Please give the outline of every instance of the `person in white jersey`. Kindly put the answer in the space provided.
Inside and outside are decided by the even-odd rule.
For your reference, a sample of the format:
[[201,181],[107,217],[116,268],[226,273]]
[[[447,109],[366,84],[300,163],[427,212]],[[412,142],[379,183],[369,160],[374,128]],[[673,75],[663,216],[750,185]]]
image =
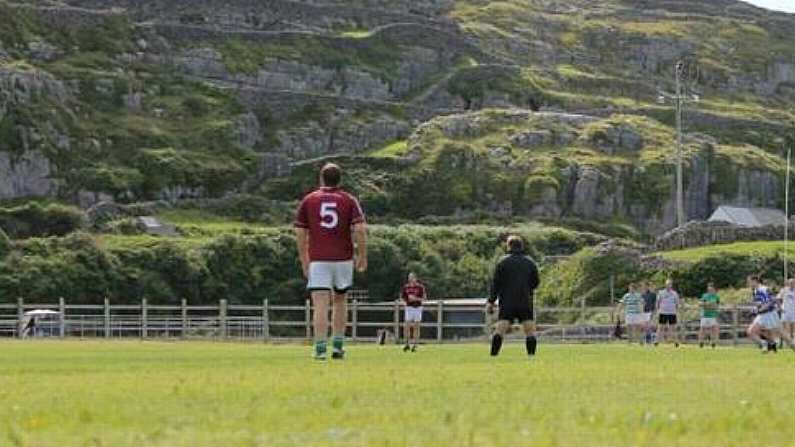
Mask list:
[[795,339],[795,279],[791,278],[786,281],[786,285],[780,291],[778,297],[781,303],[782,315],[783,332],[791,338]]

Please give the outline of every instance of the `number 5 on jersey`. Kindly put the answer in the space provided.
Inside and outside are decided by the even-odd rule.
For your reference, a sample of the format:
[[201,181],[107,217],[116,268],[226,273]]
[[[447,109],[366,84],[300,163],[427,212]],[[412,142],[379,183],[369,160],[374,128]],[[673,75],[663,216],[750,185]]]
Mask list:
[[326,229],[335,229],[338,225],[339,221],[339,217],[337,209],[337,202],[322,202],[320,209],[320,215],[321,219],[320,226]]

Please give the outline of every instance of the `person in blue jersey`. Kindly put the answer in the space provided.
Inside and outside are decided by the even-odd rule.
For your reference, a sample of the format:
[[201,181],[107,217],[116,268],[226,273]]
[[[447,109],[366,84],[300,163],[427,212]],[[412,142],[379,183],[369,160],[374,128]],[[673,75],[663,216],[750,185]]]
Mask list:
[[779,339],[783,338],[792,349],[795,350],[795,346],[792,339],[781,331],[781,324],[778,313],[778,304],[774,297],[762,283],[758,276],[750,276],[749,283],[752,289],[752,298],[755,309],[756,316],[747,331],[748,335],[753,341],[759,345],[763,353],[774,352]]

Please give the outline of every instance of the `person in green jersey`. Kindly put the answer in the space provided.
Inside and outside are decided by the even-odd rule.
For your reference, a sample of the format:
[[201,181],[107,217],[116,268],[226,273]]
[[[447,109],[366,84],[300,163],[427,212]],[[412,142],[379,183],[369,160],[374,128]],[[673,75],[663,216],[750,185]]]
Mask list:
[[708,283],[707,292],[703,294],[700,300],[702,314],[698,336],[699,346],[703,348],[705,344],[704,341],[706,335],[710,338],[711,345],[714,349],[720,336],[720,326],[718,320],[720,299],[715,288],[713,283]]
[[644,303],[642,295],[636,291],[636,284],[629,284],[628,291],[622,299],[620,305],[623,309],[625,314],[625,320],[628,331],[628,340],[631,344],[634,339],[642,344],[646,323],[644,317]]

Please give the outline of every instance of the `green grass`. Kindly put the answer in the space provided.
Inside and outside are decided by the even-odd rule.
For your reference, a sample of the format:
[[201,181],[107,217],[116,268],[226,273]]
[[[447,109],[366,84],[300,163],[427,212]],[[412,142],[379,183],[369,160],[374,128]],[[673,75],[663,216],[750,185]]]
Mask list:
[[[708,257],[725,254],[740,255],[748,255],[766,257],[772,257],[778,254],[783,254],[785,250],[783,241],[758,241],[754,242],[740,242],[728,244],[719,244],[681,250],[676,250],[656,253],[665,258],[673,261],[690,262],[696,262]],[[788,250],[790,258],[795,258],[795,245],[791,243]]]
[[175,237],[171,238],[147,235],[124,235],[104,234],[96,237],[98,243],[100,247],[115,251],[135,249],[143,249],[161,246],[166,242],[173,245],[190,249],[200,247],[211,242],[214,238],[210,237],[193,236],[189,237]]
[[392,142],[370,153],[371,156],[376,157],[401,157],[405,155],[408,149],[407,141],[403,140]]
[[0,444],[16,446],[192,446],[215,445],[270,446],[534,445],[539,446],[704,446],[789,445],[795,433],[790,417],[795,407],[790,391],[795,385],[791,352],[763,358],[751,348],[722,348],[714,350],[627,347],[622,345],[562,346],[541,345],[538,358],[529,364],[519,344],[508,344],[500,358],[488,358],[485,345],[424,346],[417,354],[404,354],[395,347],[351,346],[345,362],[317,363],[309,359],[309,347],[239,344],[69,341],[65,342],[3,342],[0,346],[7,360],[0,364]]
[[206,211],[194,209],[177,209],[160,212],[159,217],[165,221],[186,229],[197,228],[216,233],[236,233],[246,229],[262,228],[262,225],[256,223],[244,222],[232,218],[211,213]]
[[371,30],[363,29],[358,29],[356,30],[350,30],[344,31],[339,34],[342,38],[343,37],[354,39],[361,39],[370,37],[374,34]]

